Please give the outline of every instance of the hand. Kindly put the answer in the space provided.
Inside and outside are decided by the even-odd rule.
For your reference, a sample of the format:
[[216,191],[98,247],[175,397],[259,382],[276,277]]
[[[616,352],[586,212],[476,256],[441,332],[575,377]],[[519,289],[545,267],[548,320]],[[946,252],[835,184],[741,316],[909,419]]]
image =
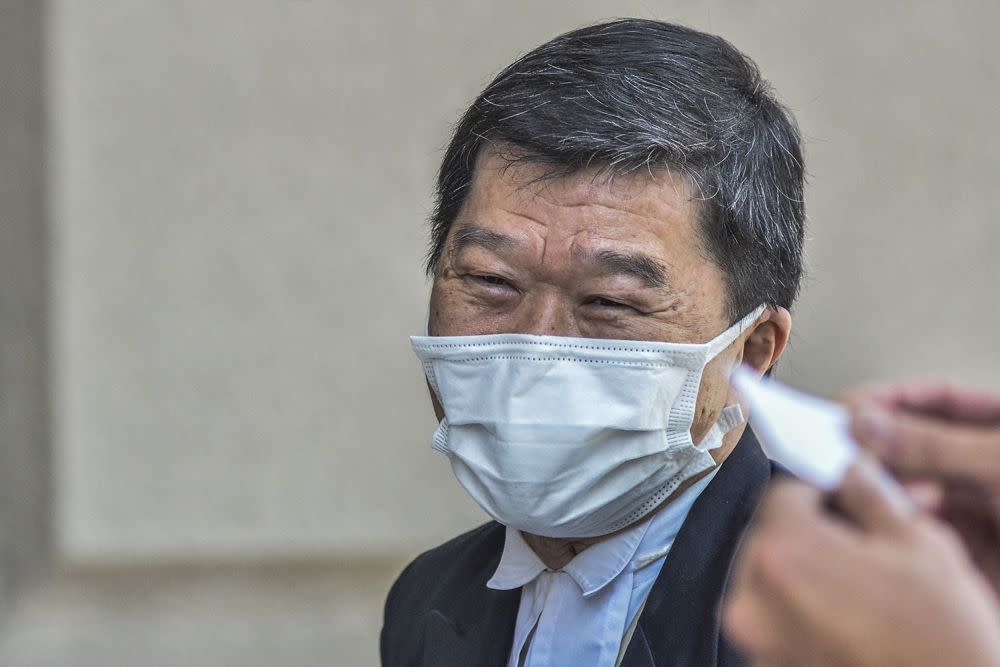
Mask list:
[[779,482],[767,494],[740,552],[723,615],[724,629],[732,640],[759,663],[786,665],[1000,665],[1000,609],[987,583],[970,562],[954,532],[928,515],[915,511],[913,504],[899,503],[885,487],[884,473],[868,460],[851,468],[834,500],[842,515],[833,514],[820,491],[794,481]]
[[974,561],[1000,596],[1000,396],[958,389],[939,383],[911,383],[861,390],[848,397],[854,413],[852,428],[855,438],[912,487],[926,505],[958,532]]

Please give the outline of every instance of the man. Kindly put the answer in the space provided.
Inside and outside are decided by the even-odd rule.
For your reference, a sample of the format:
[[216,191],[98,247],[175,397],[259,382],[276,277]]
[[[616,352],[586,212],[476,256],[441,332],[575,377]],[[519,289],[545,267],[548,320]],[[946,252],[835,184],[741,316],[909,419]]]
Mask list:
[[428,268],[433,278],[427,337],[415,337],[412,345],[424,364],[439,425],[433,447],[446,454],[462,487],[496,520],[420,556],[402,573],[387,597],[381,647],[384,665],[735,665],[741,658],[719,633],[720,604],[736,544],[774,470],[743,423],[743,410],[729,384],[730,371],[742,362],[763,375],[780,359],[791,329],[789,310],[799,287],[803,230],[803,168],[799,135],[790,116],[773,98],[753,63],[721,38],[657,21],[622,20],[569,32],[541,46],[503,70],[473,103],[456,128],[440,170]]
[[853,468],[833,498],[841,515],[832,515],[820,493],[798,482],[781,482],[769,493],[743,549],[725,615],[726,630],[752,655],[766,664],[874,665],[1000,665],[1000,417],[1000,396],[955,389],[944,385],[915,383],[860,391],[850,398],[856,412],[852,430],[858,441],[907,482],[916,504],[900,505],[880,481],[883,473],[868,463]]

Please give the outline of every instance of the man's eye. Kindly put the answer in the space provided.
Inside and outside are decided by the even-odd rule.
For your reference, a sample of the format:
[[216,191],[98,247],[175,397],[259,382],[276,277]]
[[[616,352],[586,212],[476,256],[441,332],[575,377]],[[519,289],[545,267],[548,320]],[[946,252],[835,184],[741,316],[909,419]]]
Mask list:
[[603,297],[595,297],[590,299],[589,304],[608,308],[632,308],[629,305]]
[[489,275],[477,275],[473,277],[477,280],[485,284],[497,286],[506,286],[510,283],[505,279],[497,276]]

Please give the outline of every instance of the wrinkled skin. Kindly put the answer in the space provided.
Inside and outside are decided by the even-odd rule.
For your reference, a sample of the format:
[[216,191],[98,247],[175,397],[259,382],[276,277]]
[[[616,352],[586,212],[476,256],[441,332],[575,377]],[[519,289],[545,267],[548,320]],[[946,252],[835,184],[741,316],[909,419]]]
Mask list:
[[[727,329],[725,276],[710,260],[699,237],[697,204],[685,179],[668,172],[644,173],[611,179],[595,170],[558,178],[544,178],[544,168],[525,162],[512,164],[489,150],[479,157],[468,199],[452,227],[434,277],[428,325],[428,334],[444,336],[513,333],[689,343],[705,343]],[[763,373],[778,360],[787,342],[792,321],[786,309],[769,309],[705,369],[691,434],[697,443],[728,405],[738,401],[728,382],[729,369],[742,362]],[[525,535],[527,541],[549,567],[559,569],[582,549],[602,538],[571,540]],[[727,457],[742,435],[743,427],[732,430],[712,455],[719,463]],[[436,416],[443,419],[443,410],[434,400]]]

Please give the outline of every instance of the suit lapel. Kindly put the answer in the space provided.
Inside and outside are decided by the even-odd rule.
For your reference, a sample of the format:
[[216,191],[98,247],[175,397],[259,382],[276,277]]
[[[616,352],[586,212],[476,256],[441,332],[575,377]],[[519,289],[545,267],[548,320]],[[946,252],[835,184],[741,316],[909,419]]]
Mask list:
[[719,608],[733,557],[740,538],[770,477],[771,467],[750,430],[746,430],[739,444],[723,464],[715,478],[696,501],[683,525],[652,589],[638,624],[637,631],[624,657],[623,665],[627,667],[730,664],[741,659],[719,634]]

